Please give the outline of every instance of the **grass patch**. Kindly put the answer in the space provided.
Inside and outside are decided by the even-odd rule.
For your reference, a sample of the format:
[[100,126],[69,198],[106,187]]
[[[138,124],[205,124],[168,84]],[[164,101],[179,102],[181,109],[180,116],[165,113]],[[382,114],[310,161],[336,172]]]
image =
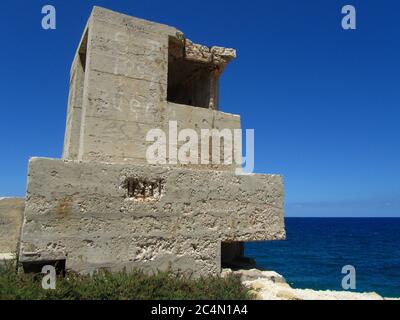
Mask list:
[[243,286],[239,278],[234,276],[230,276],[226,278],[214,277],[195,279],[164,273],[159,273],[155,275],[147,275],[140,271],[112,273],[108,272],[100,272],[93,275],[81,275],[73,273],[67,273],[66,277],[57,277],[56,290],[44,290],[41,286],[42,275],[16,273],[12,264],[4,265],[0,265],[0,300],[40,300],[45,299],[54,300],[126,300],[179,299],[198,300],[209,299],[213,300],[232,299],[251,299],[252,297],[247,288]]

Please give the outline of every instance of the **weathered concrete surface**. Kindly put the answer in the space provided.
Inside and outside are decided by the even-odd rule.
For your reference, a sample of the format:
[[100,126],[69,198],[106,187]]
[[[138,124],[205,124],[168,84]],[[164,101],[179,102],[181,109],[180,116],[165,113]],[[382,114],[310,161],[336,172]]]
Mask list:
[[221,266],[220,250],[222,241],[249,241],[281,239],[285,237],[283,215],[283,187],[281,175],[252,175],[238,176],[226,171],[179,169],[175,167],[149,166],[56,160],[40,158],[30,159],[25,218],[21,241],[20,261],[50,260],[66,258],[67,268],[86,273],[101,268],[116,269],[138,267],[147,270],[170,270],[196,275],[219,274]]
[[[94,7],[72,65],[63,158],[74,160],[90,160],[142,164],[146,163],[146,150],[153,142],[146,142],[146,134],[150,129],[159,128],[167,132],[170,119],[178,122],[178,129],[193,129],[200,135],[200,129],[240,129],[240,116],[218,111],[218,83],[220,75],[228,62],[236,56],[235,50],[215,46],[210,48],[196,44],[184,38],[183,33],[172,27],[128,16],[98,7]],[[191,63],[196,67],[185,75],[193,81],[196,70],[203,69],[195,84],[196,88],[185,82],[187,78],[181,78],[182,70]],[[234,170],[238,165],[206,165],[207,168]],[[189,106],[187,100],[202,100],[205,104],[204,108]],[[180,51],[184,64],[176,64],[174,60],[179,59]],[[186,98],[179,96],[194,90],[198,93],[192,93]],[[168,91],[173,100],[167,99]],[[195,166],[201,170],[205,166]]]
[[2,257],[8,257],[12,254],[16,254],[22,224],[23,220],[23,215],[25,203],[25,199],[21,198],[0,198],[0,254],[6,254]]

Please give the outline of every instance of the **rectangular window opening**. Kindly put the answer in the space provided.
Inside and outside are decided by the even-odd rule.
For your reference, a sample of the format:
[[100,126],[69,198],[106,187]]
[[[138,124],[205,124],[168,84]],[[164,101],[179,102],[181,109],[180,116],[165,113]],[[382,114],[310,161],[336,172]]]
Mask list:
[[229,268],[234,270],[254,268],[256,264],[254,259],[245,257],[245,251],[244,242],[240,241],[227,241],[221,243],[221,268]]
[[66,268],[66,260],[64,259],[59,259],[57,260],[45,260],[37,261],[23,262],[22,265],[23,269],[25,273],[30,273],[39,274],[42,272],[42,268],[47,265],[51,265],[51,266],[55,267],[56,273],[58,275],[65,276]]
[[212,96],[212,89],[211,81],[213,81],[212,76],[212,66],[209,64],[185,59],[185,51],[184,42],[175,38],[171,37],[169,39],[168,62],[168,76],[167,97],[167,101],[175,103],[205,108],[210,108],[210,100]]

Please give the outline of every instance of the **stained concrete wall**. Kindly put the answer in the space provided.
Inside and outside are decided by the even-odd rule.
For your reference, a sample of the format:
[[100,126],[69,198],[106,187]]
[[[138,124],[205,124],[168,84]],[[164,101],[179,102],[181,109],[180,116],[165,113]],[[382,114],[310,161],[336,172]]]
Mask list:
[[[69,161],[39,158],[30,159],[25,218],[21,242],[20,262],[31,261],[66,259],[67,268],[86,273],[101,268],[117,269],[138,267],[148,271],[169,269],[197,276],[220,273],[220,250],[222,241],[250,241],[283,239],[285,235],[283,216],[283,183],[280,175],[255,175],[237,176],[227,171],[196,170],[157,166],[148,166]],[[136,185],[127,184],[127,179],[132,179]],[[138,181],[148,184],[146,188]],[[148,189],[153,182],[156,186]]]
[[[199,140],[201,136],[201,129],[240,129],[240,117],[235,115],[227,114],[214,110],[181,105],[168,102],[161,103],[162,111],[151,113],[147,113],[143,110],[141,123],[137,123],[122,120],[122,114],[120,120],[116,121],[102,120],[93,116],[93,126],[89,126],[91,134],[87,139],[86,150],[88,157],[83,160],[93,160],[105,162],[125,162],[139,164],[147,164],[146,152],[153,142],[146,141],[146,135],[148,130],[155,128],[160,128],[168,135],[169,133],[169,127],[170,121],[176,121],[178,132],[183,129],[192,128],[197,128]],[[238,167],[233,160],[231,165],[223,165],[222,152],[220,164],[204,165],[193,165],[192,168],[201,169],[208,169],[212,168],[217,169],[233,170]],[[178,150],[185,142],[180,140],[177,144]],[[167,163],[169,163],[168,150],[168,136],[167,137]],[[199,164],[200,164],[200,139],[199,141]]]
[[15,254],[17,251],[17,247],[20,236],[20,233],[23,220],[23,215],[25,203],[25,199],[21,198],[0,198],[0,254],[8,254],[10,253]]
[[[170,37],[182,39],[183,35],[180,31],[172,27],[120,14],[99,7],[95,7],[87,25],[87,29],[75,57],[71,72],[71,84],[63,158],[75,160],[89,160],[146,164],[146,151],[151,142],[146,142],[146,134],[150,129],[159,128],[168,133],[168,120],[177,120],[180,128],[192,128],[200,134],[200,130],[208,128],[227,129],[240,128],[240,117],[213,110],[167,102],[168,72],[168,49]],[[223,65],[226,61],[220,61],[225,54],[218,46],[213,49],[219,60],[215,62]],[[188,53],[193,60],[202,47],[190,43],[192,50]],[[82,51],[86,51],[84,72],[80,61]],[[233,170],[237,165],[222,166],[218,168]],[[211,51],[207,56],[212,57]]]

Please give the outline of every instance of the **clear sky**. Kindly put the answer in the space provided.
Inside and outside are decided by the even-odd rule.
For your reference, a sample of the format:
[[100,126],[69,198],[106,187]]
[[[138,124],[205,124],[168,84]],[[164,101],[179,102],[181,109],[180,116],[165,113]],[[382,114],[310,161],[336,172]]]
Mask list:
[[[175,26],[196,43],[237,48],[238,58],[229,65],[221,80],[221,111],[241,114],[243,128],[255,128],[255,172],[279,173],[284,175],[286,198],[286,216],[400,216],[400,2],[396,0],[334,0],[192,1],[111,0],[107,1],[57,0],[36,1],[2,0],[0,4],[1,61],[0,176],[0,196],[24,196],[25,190],[28,158],[32,156],[60,157],[63,145],[70,65],[84,26],[94,4],[131,15]],[[55,5],[57,12],[57,30],[46,31],[41,28],[41,7],[46,4]],[[348,3],[354,5],[357,11],[357,30],[342,30],[341,25],[341,8]]]

